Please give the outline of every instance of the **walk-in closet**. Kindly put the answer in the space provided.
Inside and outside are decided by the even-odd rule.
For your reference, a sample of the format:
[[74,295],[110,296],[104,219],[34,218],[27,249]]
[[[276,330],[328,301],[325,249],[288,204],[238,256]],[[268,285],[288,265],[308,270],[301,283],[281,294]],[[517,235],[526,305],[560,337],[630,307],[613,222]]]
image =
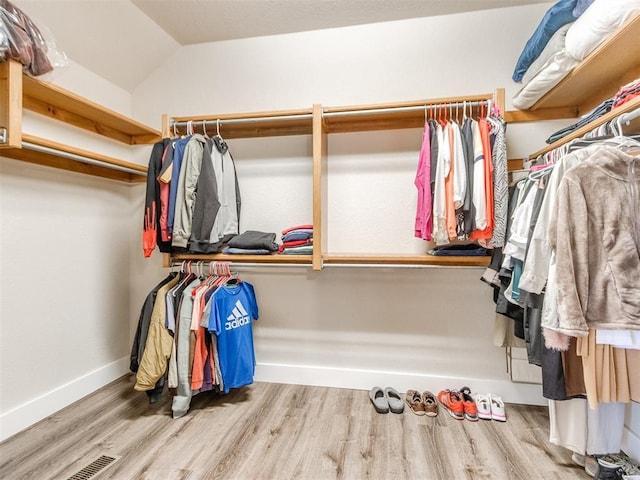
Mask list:
[[130,0],[70,1],[0,0],[0,477],[8,479],[405,479],[640,479],[640,0],[475,1],[162,1]]

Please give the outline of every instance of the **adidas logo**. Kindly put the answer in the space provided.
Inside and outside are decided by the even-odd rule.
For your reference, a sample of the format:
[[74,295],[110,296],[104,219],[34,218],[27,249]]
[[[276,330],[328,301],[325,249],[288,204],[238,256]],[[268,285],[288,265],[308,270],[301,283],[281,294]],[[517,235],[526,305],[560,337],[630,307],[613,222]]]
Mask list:
[[225,324],[225,330],[230,330],[234,329],[239,328],[250,323],[251,320],[239,299],[236,303],[231,315],[227,316],[227,321]]

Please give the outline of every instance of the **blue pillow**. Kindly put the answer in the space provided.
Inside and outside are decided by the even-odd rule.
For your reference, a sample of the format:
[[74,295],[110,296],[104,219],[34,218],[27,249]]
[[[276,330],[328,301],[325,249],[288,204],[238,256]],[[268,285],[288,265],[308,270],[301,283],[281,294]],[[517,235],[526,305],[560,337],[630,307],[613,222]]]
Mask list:
[[575,20],[573,12],[576,7],[577,0],[560,0],[549,9],[545,14],[543,18],[531,37],[527,42],[518,60],[512,77],[515,82],[520,82],[528,69],[543,50],[554,33],[562,26]]

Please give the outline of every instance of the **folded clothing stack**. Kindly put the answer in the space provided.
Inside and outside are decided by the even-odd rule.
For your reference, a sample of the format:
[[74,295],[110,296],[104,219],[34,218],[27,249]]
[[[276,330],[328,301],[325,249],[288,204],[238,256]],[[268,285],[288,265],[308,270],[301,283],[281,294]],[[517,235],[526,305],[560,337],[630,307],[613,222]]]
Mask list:
[[614,99],[608,99],[600,104],[574,124],[564,128],[552,134],[546,141],[546,143],[550,144],[568,135],[574,131],[604,115],[610,111],[614,103]]
[[257,231],[246,231],[241,234],[234,237],[228,242],[226,247],[222,251],[222,253],[229,254],[271,254],[277,251],[279,246],[275,241],[276,237],[276,233],[268,233]]
[[290,227],[282,231],[282,244],[279,248],[279,253],[284,254],[309,255],[313,253],[313,225],[307,224]]
[[491,251],[476,244],[467,244],[463,245],[454,245],[438,246],[427,251],[429,255],[440,256],[486,256],[491,255]]
[[626,103],[640,95],[640,79],[636,79],[620,88],[616,94],[613,99],[613,108],[616,108]]

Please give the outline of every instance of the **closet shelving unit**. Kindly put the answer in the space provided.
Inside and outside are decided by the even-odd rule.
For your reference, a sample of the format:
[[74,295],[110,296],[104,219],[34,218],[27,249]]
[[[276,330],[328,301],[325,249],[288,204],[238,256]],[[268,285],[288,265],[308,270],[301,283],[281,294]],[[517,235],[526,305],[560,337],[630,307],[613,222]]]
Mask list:
[[0,62],[0,96],[2,103],[0,110],[0,138],[1,156],[61,169],[132,183],[145,181],[146,167],[133,163],[59,143],[22,132],[22,110],[26,109],[76,127],[131,145],[149,144],[161,139],[161,132],[57,86],[28,76],[22,73],[22,67],[17,61]]
[[314,270],[321,270],[325,265],[358,266],[418,266],[483,267],[489,264],[489,257],[445,257],[388,253],[384,254],[357,254],[328,252],[326,247],[327,209],[326,205],[329,157],[328,150],[328,134],[415,128],[424,127],[426,108],[430,106],[458,105],[460,112],[464,102],[472,104],[491,101],[504,111],[504,88],[493,93],[380,104],[328,107],[315,104],[311,109],[259,112],[244,114],[210,115],[179,117],[163,116],[163,135],[185,134],[189,123],[195,132],[214,134],[219,127],[224,139],[241,138],[251,138],[282,135],[312,135],[314,252],[311,256],[293,255],[230,255],[164,254],[164,266],[186,260],[199,261],[231,261],[239,264],[246,263],[311,265]]
[[509,111],[505,113],[505,120],[510,123],[565,118],[576,118],[588,112],[604,100],[613,96],[621,86],[640,77],[640,14],[629,20],[615,33],[602,43],[553,88],[527,110]]

